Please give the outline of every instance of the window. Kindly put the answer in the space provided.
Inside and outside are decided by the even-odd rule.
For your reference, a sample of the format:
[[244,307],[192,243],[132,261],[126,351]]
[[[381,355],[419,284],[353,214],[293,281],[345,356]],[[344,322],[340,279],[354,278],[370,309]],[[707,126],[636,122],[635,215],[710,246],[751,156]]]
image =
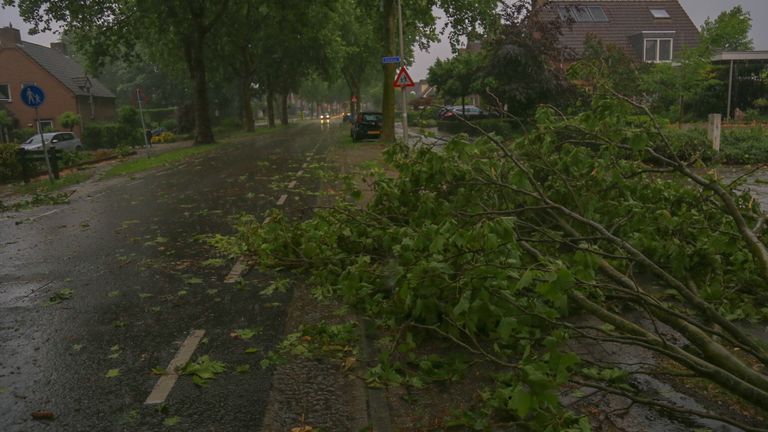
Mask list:
[[560,6],[558,9],[558,13],[563,20],[572,20],[576,22],[608,22],[609,20],[602,7],[598,6]]
[[5,101],[10,101],[12,100],[11,96],[10,87],[8,84],[0,84],[0,100]]
[[39,120],[38,125],[38,131],[40,131],[44,132],[44,133],[53,129],[53,120]]
[[645,39],[644,44],[644,62],[671,62],[673,55],[673,39]]
[[661,9],[650,9],[650,11],[654,18],[659,19],[667,19],[671,18],[667,10]]

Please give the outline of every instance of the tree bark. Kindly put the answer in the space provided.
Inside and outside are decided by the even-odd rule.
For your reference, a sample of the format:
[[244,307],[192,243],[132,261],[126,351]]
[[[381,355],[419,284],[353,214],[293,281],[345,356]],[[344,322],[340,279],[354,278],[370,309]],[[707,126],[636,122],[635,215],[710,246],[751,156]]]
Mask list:
[[[395,136],[395,94],[393,84],[396,71],[396,64],[385,64],[383,67],[383,86],[382,109],[383,118],[382,135],[382,140],[386,143],[394,142]],[[383,4],[384,18],[384,35],[383,56],[394,56],[396,49],[396,7],[395,0],[384,0]]]
[[243,127],[246,132],[254,132],[254,116],[253,109],[251,103],[251,84],[249,79],[243,79],[241,86],[241,97],[242,101]]
[[288,93],[284,93],[280,96],[282,96],[281,105],[281,123],[283,126],[287,126],[289,122],[288,115]]
[[193,84],[193,104],[195,124],[194,144],[206,144],[215,142],[212,130],[209,109],[209,104],[206,67],[204,57],[204,32],[200,31],[192,34],[186,39],[184,49],[186,62]]
[[270,86],[267,91],[267,106],[268,128],[274,128],[275,126],[274,97],[274,92]]

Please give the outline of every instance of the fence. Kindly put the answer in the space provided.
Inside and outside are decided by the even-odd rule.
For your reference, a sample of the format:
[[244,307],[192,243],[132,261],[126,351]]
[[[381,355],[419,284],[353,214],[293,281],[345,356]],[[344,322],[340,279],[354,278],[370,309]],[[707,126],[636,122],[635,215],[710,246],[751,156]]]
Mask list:
[[[21,148],[18,152],[17,157],[22,170],[23,179],[25,183],[29,183],[33,177],[40,174],[36,168],[39,163],[45,161],[45,154],[43,150],[28,150]],[[55,179],[60,179],[59,163],[62,159],[63,151],[54,147],[48,147],[48,155],[53,175]]]

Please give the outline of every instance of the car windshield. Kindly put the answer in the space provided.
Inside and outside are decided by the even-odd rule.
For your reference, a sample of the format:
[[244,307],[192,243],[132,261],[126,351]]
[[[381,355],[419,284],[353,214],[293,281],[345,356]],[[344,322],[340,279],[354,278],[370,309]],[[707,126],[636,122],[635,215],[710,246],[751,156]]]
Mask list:
[[373,122],[381,122],[382,120],[382,115],[380,114],[363,114],[363,119],[364,121]]
[[[35,135],[23,143],[26,144],[41,144],[41,140],[40,135]],[[50,141],[50,137],[46,137],[46,141]]]

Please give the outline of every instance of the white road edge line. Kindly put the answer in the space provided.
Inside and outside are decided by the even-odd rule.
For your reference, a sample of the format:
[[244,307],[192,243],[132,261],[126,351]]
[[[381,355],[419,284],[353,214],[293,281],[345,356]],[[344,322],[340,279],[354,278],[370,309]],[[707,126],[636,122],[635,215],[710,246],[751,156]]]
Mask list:
[[156,383],[152,391],[144,403],[146,405],[160,404],[164,402],[172,389],[179,376],[176,369],[186,364],[190,359],[193,353],[205,334],[205,330],[192,330],[189,335],[180,347],[176,355],[171,361],[166,371],[166,375],[163,375]]
[[296,185],[297,181],[295,180],[293,181],[291,181],[288,185],[288,189],[294,189]]
[[232,284],[236,282],[241,276],[244,271],[248,268],[244,259],[241,256],[237,261],[233,267],[230,272],[226,277],[224,281],[225,284]]
[[62,210],[60,209],[55,209],[37,216],[30,219],[30,221],[34,221],[46,216],[51,215],[60,211]]
[[299,170],[301,171],[297,172],[296,177],[299,177],[303,175],[304,171],[305,170]]
[[276,205],[280,206],[284,205],[285,201],[286,201],[288,196],[287,194],[282,194],[284,195],[281,195],[276,204]]

